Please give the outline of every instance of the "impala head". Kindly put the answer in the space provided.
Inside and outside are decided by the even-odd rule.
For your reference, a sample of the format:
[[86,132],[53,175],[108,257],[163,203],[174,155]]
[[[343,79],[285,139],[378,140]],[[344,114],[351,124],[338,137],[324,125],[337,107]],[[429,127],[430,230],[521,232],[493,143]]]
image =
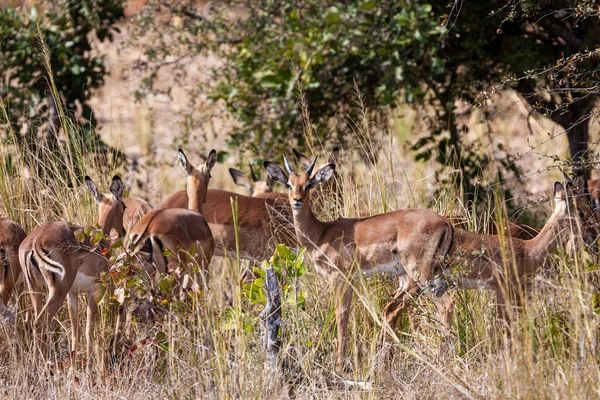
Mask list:
[[216,152],[213,148],[210,152],[204,163],[197,166],[195,166],[189,162],[183,151],[179,148],[178,153],[178,158],[180,163],[186,174],[188,193],[190,197],[200,189],[203,190],[204,196],[202,202],[206,202],[206,191],[211,176],[210,172],[216,162]]
[[112,179],[109,190],[110,194],[101,193],[97,188],[95,184],[89,176],[85,177],[86,186],[94,198],[99,207],[98,225],[102,226],[104,234],[110,234],[111,230],[115,229],[119,236],[124,236],[123,217],[125,206],[122,200],[122,196],[124,188],[123,182],[119,176],[115,175]]
[[304,207],[308,206],[309,194],[311,189],[320,184],[324,183],[332,177],[335,171],[335,164],[328,164],[320,168],[311,178],[317,158],[316,157],[304,172],[300,174],[293,172],[285,156],[284,157],[284,163],[289,176],[275,164],[265,160],[264,165],[270,177],[275,181],[284,184],[289,191],[289,198],[292,208],[296,213],[301,211]]
[[273,186],[274,182],[269,175],[266,180],[259,180],[253,169],[250,163],[251,180],[239,170],[232,168],[228,168],[234,182],[239,186],[245,187],[250,193],[253,196],[264,193],[271,193],[273,190]]

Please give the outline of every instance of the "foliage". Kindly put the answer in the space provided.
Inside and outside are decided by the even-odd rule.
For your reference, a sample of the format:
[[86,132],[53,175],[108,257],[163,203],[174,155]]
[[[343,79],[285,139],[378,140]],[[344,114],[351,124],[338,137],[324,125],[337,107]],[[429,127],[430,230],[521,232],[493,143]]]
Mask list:
[[[150,73],[140,94],[153,92],[153,79],[166,57],[191,56],[209,48],[224,60],[213,72],[215,85],[211,85],[209,98],[214,101],[221,101],[240,124],[231,132],[229,143],[264,155],[275,146],[278,150],[291,144],[302,147],[304,143],[301,100],[296,89],[301,89],[310,119],[315,126],[318,139],[324,141],[347,142],[352,127],[341,128],[341,124],[332,124],[332,119],[356,121],[360,115],[355,103],[360,95],[367,113],[380,114],[403,99],[409,101],[423,97],[421,85],[422,73],[433,74],[442,80],[444,69],[437,54],[440,29],[431,11],[431,6],[426,3],[364,0],[349,2],[336,0],[295,2],[285,3],[269,0],[248,3],[247,17],[232,21],[227,11],[215,12],[208,18],[195,14],[191,4],[173,6],[171,10],[175,15],[191,16],[183,32],[171,27],[160,27],[152,22],[152,11],[140,20],[140,32],[151,26],[164,37],[167,32],[173,36],[169,41],[154,42],[145,49],[149,62],[143,65]],[[175,37],[184,50],[174,50],[170,43]]]
[[[121,1],[85,0],[61,0],[44,3],[45,12],[38,16],[38,8],[31,8],[28,16],[18,9],[0,8],[0,70],[4,71],[1,89],[3,102],[7,112],[6,116],[14,132],[22,132],[25,136],[15,135],[17,139],[35,142],[36,130],[39,126],[39,115],[52,106],[53,97],[61,96],[57,105],[59,113],[73,115],[79,107],[81,116],[76,122],[84,128],[77,131],[84,136],[84,143],[101,143],[94,129],[96,123],[92,110],[87,102],[91,91],[101,86],[106,72],[102,57],[93,54],[90,40],[92,31],[100,41],[112,39],[113,24],[124,15]],[[60,125],[64,116],[55,116],[55,124]],[[67,110],[61,110],[63,102]]]
[[297,253],[292,252],[288,247],[282,244],[278,244],[272,257],[268,262],[264,261],[260,268],[254,268],[254,272],[259,276],[250,283],[243,285],[243,292],[245,296],[251,304],[257,304],[266,305],[267,301],[267,296],[264,289],[267,268],[272,265],[277,277],[282,293],[282,299],[283,313],[288,306],[303,308],[307,293],[298,289],[299,280],[308,271],[304,263],[304,255],[307,248],[303,248]]
[[[597,23],[600,9],[595,1],[574,1],[542,2],[527,0],[514,0],[505,5],[499,6],[493,2],[466,2],[458,1],[451,4],[451,12],[443,17],[449,32],[444,38],[444,62],[451,74],[448,81],[463,80],[458,91],[450,85],[449,90],[456,93],[453,98],[463,98],[480,105],[498,90],[508,87],[516,89],[533,108],[562,126],[567,132],[571,156],[574,161],[587,157],[591,113],[598,95],[598,64],[596,59],[600,50],[600,36]],[[445,5],[440,4],[435,10],[443,14]],[[481,18],[486,18],[486,23],[481,23]]]

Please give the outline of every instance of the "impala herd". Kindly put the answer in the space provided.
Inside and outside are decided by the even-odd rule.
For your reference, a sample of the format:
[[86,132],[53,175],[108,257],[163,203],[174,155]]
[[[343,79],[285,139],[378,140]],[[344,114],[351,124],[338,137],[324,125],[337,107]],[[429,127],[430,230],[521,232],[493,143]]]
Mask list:
[[[582,239],[593,245],[598,237],[596,212],[600,206],[597,193],[590,194],[588,187],[598,188],[600,181],[587,181],[580,176],[554,185],[554,210],[543,229],[539,230],[516,224],[507,225],[506,234],[494,235],[476,234],[455,226],[450,219],[425,209],[405,209],[363,218],[341,218],[324,223],[314,214],[311,193],[320,190],[320,199],[336,198],[343,201],[335,166],[336,150],[328,163],[316,170],[316,157],[312,160],[293,150],[304,171],[296,173],[284,155],[285,172],[276,164],[265,161],[266,179],[260,180],[251,165],[251,180],[238,170],[229,169],[235,183],[246,188],[252,197],[207,187],[216,161],[216,152],[212,149],[204,163],[195,167],[180,149],[177,157],[186,175],[186,189],[175,193],[154,207],[142,199],[123,198],[123,184],[119,176],[114,176],[107,194],[101,193],[89,176],[84,180],[99,209],[98,223],[104,236],[126,237],[127,247],[144,262],[144,270],[164,273],[191,262],[201,274],[201,285],[207,285],[209,265],[213,256],[235,255],[254,263],[269,258],[276,243],[283,243],[293,248],[306,246],[309,264],[318,272],[331,278],[336,301],[335,312],[337,327],[337,367],[346,366],[348,325],[355,279],[361,275],[390,274],[399,278],[399,285],[394,297],[384,308],[386,329],[392,329],[414,297],[422,293],[436,304],[439,326],[444,333],[450,330],[452,319],[452,299],[448,288],[487,289],[495,291],[498,316],[510,326],[511,314],[509,305],[520,305],[527,278],[535,274],[547,256],[573,239]],[[104,294],[104,288],[98,281],[99,274],[110,269],[109,261],[100,249],[109,247],[104,243],[92,244],[89,238],[80,241],[76,237],[83,228],[58,221],[42,224],[27,236],[19,224],[0,217],[0,297],[5,308],[13,290],[21,280],[25,280],[35,313],[34,328],[40,351],[46,352],[41,336],[67,297],[72,329],[72,357],[76,354],[78,339],[78,294],[87,293],[86,353],[89,360],[97,305]],[[288,194],[272,192],[276,182],[286,187]],[[42,284],[48,288],[47,302],[43,305]],[[186,270],[188,277],[198,278],[193,271]]]

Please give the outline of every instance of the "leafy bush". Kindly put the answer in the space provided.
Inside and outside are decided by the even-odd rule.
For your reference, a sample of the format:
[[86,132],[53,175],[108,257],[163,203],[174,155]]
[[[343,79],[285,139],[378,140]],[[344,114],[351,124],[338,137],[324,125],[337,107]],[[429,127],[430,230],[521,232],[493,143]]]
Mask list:
[[[113,0],[108,1],[94,0],[60,0],[41,4],[45,9],[44,15],[38,15],[38,8],[32,8],[27,16],[18,9],[0,8],[0,69],[4,73],[0,89],[7,120],[0,123],[10,126],[13,132],[21,132],[25,135],[13,135],[17,140],[26,140],[31,147],[35,144],[37,129],[41,126],[40,117],[44,111],[49,111],[50,120],[47,136],[49,140],[55,140],[52,125],[60,126],[64,121],[64,112],[73,116],[79,106],[81,118],[74,120],[84,128],[77,131],[84,136],[85,145],[101,144],[94,129],[96,124],[92,110],[87,102],[91,91],[102,85],[106,70],[101,56],[92,54],[90,39],[91,31],[100,40],[112,40],[113,24],[124,15],[121,1]],[[56,105],[57,110],[52,110],[55,99],[60,99]],[[62,110],[63,102],[67,110]]]

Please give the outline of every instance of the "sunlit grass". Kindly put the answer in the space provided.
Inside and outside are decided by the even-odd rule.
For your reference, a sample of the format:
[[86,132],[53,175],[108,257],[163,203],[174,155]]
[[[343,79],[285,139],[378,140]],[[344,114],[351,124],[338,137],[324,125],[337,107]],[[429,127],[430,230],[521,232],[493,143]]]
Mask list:
[[[350,356],[354,371],[344,378],[372,384],[368,391],[340,385],[334,372],[336,335],[332,293],[329,280],[310,269],[297,283],[307,294],[305,306],[284,312],[282,359],[284,363],[279,379],[273,383],[266,378],[258,324],[259,307],[250,305],[243,295],[239,281],[239,260],[214,258],[211,264],[210,286],[202,298],[185,302],[184,307],[166,306],[154,318],[135,317],[129,352],[115,360],[110,355],[117,305],[109,292],[101,304],[93,359],[85,366],[69,366],[67,362],[70,337],[66,307],[59,312],[54,337],[55,354],[47,364],[35,363],[31,329],[32,309],[26,294],[22,294],[15,325],[0,326],[0,394],[6,398],[200,398],[438,398],[461,397],[484,398],[591,398],[599,396],[598,333],[597,261],[581,249],[573,254],[558,252],[550,262],[549,272],[536,278],[522,312],[518,314],[513,335],[509,341],[496,318],[493,295],[483,291],[454,291],[455,312],[449,353],[439,358],[436,350],[442,341],[433,306],[423,299],[412,312],[421,324],[413,331],[405,318],[400,325],[391,355],[382,345],[382,307],[391,297],[397,281],[390,278],[359,279],[353,283],[356,292],[350,324]],[[483,221],[507,218],[501,193],[490,193],[490,206],[481,211],[462,204],[453,186],[439,187],[436,195],[424,189],[424,165],[406,164],[402,144],[407,139],[383,134],[386,128],[375,126],[365,114],[361,121],[355,121],[356,148],[343,150],[338,169],[344,204],[336,209],[327,208],[327,198],[315,206],[323,220],[342,216],[364,216],[409,207],[429,207],[444,215],[464,215],[470,229],[485,233],[487,226]],[[10,139],[15,133],[7,129],[0,146],[0,203],[5,214],[30,232],[41,223],[58,219],[85,225],[95,224],[96,206],[82,186],[83,174],[92,175],[100,188],[106,188],[117,166],[94,155],[95,149],[86,148],[79,140],[78,128],[62,110],[64,130],[55,153],[42,146],[34,153]],[[356,157],[381,135],[384,144],[375,165],[367,165]],[[178,181],[168,179],[161,183],[166,193],[183,188],[183,177]],[[316,142],[307,129],[307,141],[325,161],[329,152]],[[226,168],[215,172],[217,182],[226,182]],[[156,174],[166,176],[168,166],[158,166]],[[8,114],[2,104],[0,116]],[[83,309],[79,320],[83,329]]]

